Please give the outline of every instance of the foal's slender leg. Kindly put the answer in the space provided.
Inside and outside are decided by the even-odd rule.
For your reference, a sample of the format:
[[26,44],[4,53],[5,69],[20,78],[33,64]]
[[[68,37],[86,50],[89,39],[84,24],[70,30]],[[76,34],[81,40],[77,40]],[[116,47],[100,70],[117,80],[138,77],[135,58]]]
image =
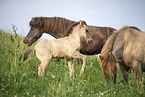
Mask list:
[[38,68],[38,74],[39,76],[43,76],[41,65],[44,63],[42,61],[40,65]]
[[40,76],[44,76],[45,73],[49,73],[54,79],[56,77],[53,75],[51,75],[53,74],[47,71],[46,70],[51,60],[52,56],[53,55],[45,54],[47,53],[43,54],[43,56],[36,52],[36,55],[37,57],[41,62],[40,66],[38,68],[38,75]]
[[80,72],[80,76],[83,74],[86,62],[86,56],[85,55],[81,56],[84,58],[82,58],[83,60],[83,64]]
[[73,57],[75,58],[79,58],[83,60],[83,64],[80,72],[80,76],[83,74],[86,62],[86,56],[77,51],[77,52],[74,53]]
[[77,63],[80,64],[82,64],[83,63],[82,59],[77,59]]
[[66,61],[68,61],[68,64],[70,72],[70,76],[71,78],[73,74],[74,76],[74,67],[73,60],[71,59]]
[[48,66],[49,62],[50,64],[51,59],[47,59],[42,61],[41,62],[41,63],[39,67],[38,68],[38,75],[40,76],[44,76],[44,75],[47,71],[46,70]]

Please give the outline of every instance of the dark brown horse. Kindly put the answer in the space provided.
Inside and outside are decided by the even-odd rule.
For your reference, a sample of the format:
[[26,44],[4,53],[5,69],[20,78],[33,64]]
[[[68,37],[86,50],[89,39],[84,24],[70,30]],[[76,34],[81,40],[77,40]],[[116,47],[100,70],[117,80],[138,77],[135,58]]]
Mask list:
[[141,76],[141,70],[144,71],[145,71],[145,32],[140,31],[138,28],[134,27],[123,27],[123,28],[119,30],[114,32],[108,39],[102,49],[100,58],[101,60],[101,67],[105,75],[105,77],[108,83],[112,82],[111,81],[110,74],[112,71],[114,75],[114,83],[116,83],[117,70],[116,63],[119,63],[120,68],[123,74],[123,77],[126,82],[128,82],[128,72],[131,68],[134,69],[135,75],[136,73],[137,83],[140,84],[142,87]]
[[[63,37],[67,35],[66,33],[70,26],[74,24],[75,23],[77,22],[69,20],[68,20],[64,18],[56,17],[34,17],[30,22],[31,29],[30,30],[28,34],[24,40],[23,42],[29,46],[33,44],[36,41],[42,36],[42,33],[47,33],[55,37],[55,38],[59,38]],[[108,27],[101,27],[91,26],[87,26],[89,27],[89,31],[91,35],[92,39],[93,40],[91,44],[88,44],[84,41],[82,41],[81,46],[81,51],[79,51],[83,54],[91,55],[95,54],[99,54],[105,42],[115,29]]]

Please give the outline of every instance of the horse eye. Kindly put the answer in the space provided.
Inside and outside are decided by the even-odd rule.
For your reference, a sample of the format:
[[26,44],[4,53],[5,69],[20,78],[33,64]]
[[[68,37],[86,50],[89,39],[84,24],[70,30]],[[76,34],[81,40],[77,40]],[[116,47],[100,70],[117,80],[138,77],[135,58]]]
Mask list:
[[31,27],[31,30],[34,30],[34,27]]
[[86,32],[89,32],[89,30],[86,30]]
[[100,60],[103,60],[103,57],[101,55],[99,56]]

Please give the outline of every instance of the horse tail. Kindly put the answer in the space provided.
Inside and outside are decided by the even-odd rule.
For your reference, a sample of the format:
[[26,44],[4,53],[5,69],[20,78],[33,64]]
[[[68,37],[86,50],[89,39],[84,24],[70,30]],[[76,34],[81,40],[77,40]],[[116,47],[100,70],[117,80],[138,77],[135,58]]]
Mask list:
[[23,61],[25,61],[30,53],[34,52],[36,50],[33,48],[28,49],[26,52],[25,50]]

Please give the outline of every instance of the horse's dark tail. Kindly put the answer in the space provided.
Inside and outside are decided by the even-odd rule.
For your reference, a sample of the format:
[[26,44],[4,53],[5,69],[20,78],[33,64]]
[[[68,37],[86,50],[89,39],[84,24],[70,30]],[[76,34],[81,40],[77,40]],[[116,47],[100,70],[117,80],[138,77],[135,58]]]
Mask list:
[[36,50],[33,48],[28,49],[26,52],[25,50],[23,61],[25,61],[27,59],[28,55],[34,51]]

